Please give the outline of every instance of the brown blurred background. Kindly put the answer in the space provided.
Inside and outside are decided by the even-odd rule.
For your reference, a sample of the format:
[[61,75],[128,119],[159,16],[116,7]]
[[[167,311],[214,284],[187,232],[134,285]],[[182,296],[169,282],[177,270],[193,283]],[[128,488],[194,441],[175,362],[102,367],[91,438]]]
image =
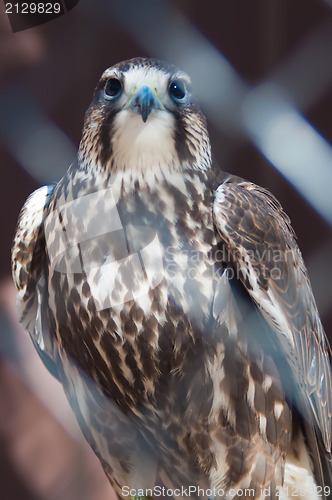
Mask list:
[[[57,181],[74,158],[80,135],[85,112],[101,72],[107,67],[121,60],[140,55],[165,59],[193,72],[197,82],[198,97],[207,116],[216,160],[222,168],[264,186],[274,193],[290,216],[306,261],[324,326],[331,340],[332,328],[331,288],[332,278],[332,237],[330,225],[265,157],[249,138],[242,121],[239,97],[266,80],[278,84],[279,91],[294,103],[294,109],[330,144],[332,139],[332,3],[316,0],[209,0],[145,1],[105,2],[101,0],[81,0],[75,8],[64,16],[39,27],[13,34],[1,2],[0,7],[0,122],[1,219],[3,227],[0,248],[0,485],[2,498],[8,500],[31,499],[105,500],[113,495],[96,459],[82,439],[60,388],[43,367],[27,335],[16,322],[14,309],[15,293],[10,278],[10,249],[19,210],[30,193],[40,185]],[[222,61],[236,76],[238,86],[227,85],[217,76],[199,69],[211,57],[211,68],[218,68]],[[219,115],[213,112],[208,96],[213,95],[220,104]],[[312,176],[322,176],[318,157],[317,164],[312,164]],[[332,191],[331,173],[323,182]]]

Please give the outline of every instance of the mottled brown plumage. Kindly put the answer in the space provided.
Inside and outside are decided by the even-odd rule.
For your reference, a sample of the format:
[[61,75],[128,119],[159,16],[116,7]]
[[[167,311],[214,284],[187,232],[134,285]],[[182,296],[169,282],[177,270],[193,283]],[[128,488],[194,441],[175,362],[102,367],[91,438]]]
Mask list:
[[[204,492],[190,491],[190,496],[213,496],[223,498],[282,498],[279,488],[331,486],[331,371],[328,346],[299,249],[288,218],[270,192],[241,179],[221,173],[211,162],[210,144],[204,118],[191,95],[189,77],[170,65],[148,59],[133,59],[104,71],[86,116],[78,159],[56,186],[42,188],[33,194],[21,211],[13,251],[13,275],[17,286],[20,318],[47,367],[60,378],[83,431],[119,496],[124,486],[144,490],[161,484],[174,489],[198,485]],[[302,498],[319,498],[312,491]]]

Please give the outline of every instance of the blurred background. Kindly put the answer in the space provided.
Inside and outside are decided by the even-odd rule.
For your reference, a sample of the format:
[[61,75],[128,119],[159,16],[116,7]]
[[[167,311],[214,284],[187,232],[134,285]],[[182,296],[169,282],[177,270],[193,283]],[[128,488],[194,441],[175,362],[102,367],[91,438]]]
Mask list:
[[126,0],[121,2],[97,0],[81,0],[73,10],[52,22],[13,34],[2,1],[0,5],[0,161],[1,181],[0,212],[3,227],[0,248],[0,480],[2,497],[8,500],[33,499],[58,500],[103,500],[115,497],[98,462],[84,441],[58,384],[46,371],[34,351],[28,335],[22,331],[15,318],[15,292],[10,275],[10,248],[19,211],[27,197],[37,186],[58,181],[75,157],[84,118],[94,88],[103,70],[117,62],[136,56],[148,56],[166,60],[186,70],[192,77],[197,96],[207,117],[215,159],[222,169],[248,179],[269,189],[279,200],[290,217],[306,262],[324,327],[331,341],[332,329],[332,232],[332,2],[316,0],[207,0],[203,3],[197,0]]

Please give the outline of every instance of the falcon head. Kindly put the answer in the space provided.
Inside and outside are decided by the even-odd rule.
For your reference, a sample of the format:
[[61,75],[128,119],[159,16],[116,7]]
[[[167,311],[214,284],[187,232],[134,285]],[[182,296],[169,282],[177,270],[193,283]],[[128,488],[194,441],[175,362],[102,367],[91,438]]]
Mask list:
[[92,165],[111,171],[131,170],[143,172],[167,169],[174,171],[184,168],[206,169],[211,163],[210,143],[204,117],[192,96],[189,76],[172,65],[153,59],[136,58],[118,64],[106,70],[102,75],[96,88],[91,105],[87,111],[79,154],[80,163],[84,165]]

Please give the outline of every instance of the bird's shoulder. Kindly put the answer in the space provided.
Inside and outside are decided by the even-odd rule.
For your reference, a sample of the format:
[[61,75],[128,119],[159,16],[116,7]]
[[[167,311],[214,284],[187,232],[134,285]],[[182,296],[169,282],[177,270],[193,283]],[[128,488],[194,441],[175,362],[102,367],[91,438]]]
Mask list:
[[55,186],[43,186],[32,193],[27,199],[20,212],[12,249],[12,272],[14,281],[19,291],[27,287],[31,279],[38,274],[37,264],[36,260],[38,255],[44,251],[43,245],[43,223],[45,219],[47,208]]

